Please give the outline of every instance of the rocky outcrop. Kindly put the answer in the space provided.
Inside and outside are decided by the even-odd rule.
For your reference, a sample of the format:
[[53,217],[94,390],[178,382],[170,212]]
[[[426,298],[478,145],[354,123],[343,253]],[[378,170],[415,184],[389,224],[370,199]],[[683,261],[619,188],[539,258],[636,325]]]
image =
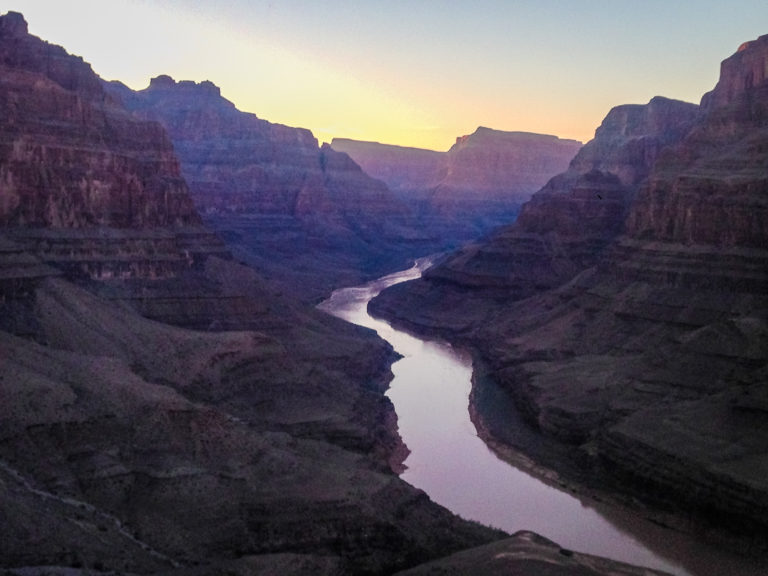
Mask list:
[[486,202],[522,204],[553,175],[563,170],[581,146],[581,142],[561,139],[555,136],[518,132],[507,132],[480,127],[472,134],[458,137],[456,142],[447,153],[447,169],[445,175],[437,185],[433,202],[440,205],[472,200]]
[[[768,43],[764,37],[746,44],[722,65],[723,76],[713,92],[704,96],[699,112],[689,105],[654,99],[645,109],[617,107],[574,160],[568,173],[552,180],[523,209],[516,225],[484,243],[455,255],[426,275],[427,280],[385,291],[371,306],[389,317],[408,321],[411,327],[447,336],[475,348],[482,367],[478,387],[486,376],[501,386],[525,420],[542,434],[576,450],[572,462],[578,473],[564,465],[561,471],[594,489],[638,497],[655,509],[683,513],[673,523],[713,537],[720,529],[756,550],[765,548],[767,484],[759,472],[765,464],[764,388],[768,329],[768,239],[766,162],[768,83],[757,71],[768,59]],[[516,441],[499,413],[485,419],[482,405],[477,407],[478,419],[491,437],[514,446]],[[663,125],[672,130],[655,142],[651,132]],[[591,210],[608,198],[616,207],[600,212]],[[557,468],[558,462],[531,448],[534,456]],[[563,187],[560,198],[554,190],[569,180],[590,185]],[[589,257],[575,259],[576,247]],[[525,272],[534,278],[525,285]]]
[[628,237],[689,245],[706,245],[721,248],[765,248],[765,240],[768,235],[768,208],[766,201],[765,151],[762,146],[768,136],[768,84],[765,77],[765,69],[768,64],[768,35],[743,45],[735,55],[723,62],[721,78],[714,90],[702,99],[704,118],[684,140],[666,155],[653,177],[643,189],[628,219]]
[[437,205],[472,200],[476,203],[500,201],[519,204],[526,200],[552,176],[563,170],[581,146],[581,142],[560,139],[555,136],[518,132],[507,132],[480,127],[472,134],[459,137],[449,151],[443,153],[429,150],[388,145],[337,138],[332,141],[332,148],[347,153],[372,176],[385,182],[393,190],[403,194],[431,193],[432,201]]
[[594,264],[606,245],[623,231],[627,211],[639,185],[645,180],[655,164],[661,150],[681,139],[696,118],[698,108],[694,105],[657,97],[645,105],[623,105],[611,110],[595,134],[595,138],[584,146],[572,160],[567,171],[553,178],[524,205],[515,224],[498,231],[490,240],[480,245],[470,245],[436,269],[427,273],[428,277],[474,287],[493,286],[511,290],[515,298],[526,297],[539,290],[560,285],[585,268]]
[[496,226],[507,224],[515,218],[520,206],[551,177],[565,169],[582,143],[553,136],[518,132],[507,132],[480,127],[472,134],[459,137],[449,151],[443,153],[435,151],[334,138],[332,145],[335,149],[349,153],[371,176],[385,181],[391,189],[416,206],[422,229],[434,235],[452,240],[456,244],[481,236]]
[[413,240],[423,236],[410,221],[410,210],[390,192],[385,184],[368,176],[347,155],[325,146],[320,147],[310,131],[271,123],[239,110],[221,95],[219,88],[210,82],[175,81],[170,76],[160,76],[151,80],[148,88],[135,92],[118,82],[108,83],[107,90],[141,118],[155,120],[165,126],[172,140],[196,205],[209,225],[222,234],[238,258],[283,281],[289,289],[310,300],[327,293],[329,286],[357,282],[371,274],[377,274],[408,261],[402,239]]
[[[201,252],[225,253],[202,227],[179,169],[173,148],[162,127],[156,123],[136,120],[105,92],[98,77],[86,62],[29,34],[22,15],[9,12],[0,22],[0,64],[3,79],[0,88],[0,113],[4,120],[0,129],[0,225],[8,235],[47,262],[66,268],[68,272],[93,277],[168,276],[182,271],[195,257],[195,242],[188,242],[194,235],[202,240]],[[180,230],[187,230],[184,240],[177,235]]]

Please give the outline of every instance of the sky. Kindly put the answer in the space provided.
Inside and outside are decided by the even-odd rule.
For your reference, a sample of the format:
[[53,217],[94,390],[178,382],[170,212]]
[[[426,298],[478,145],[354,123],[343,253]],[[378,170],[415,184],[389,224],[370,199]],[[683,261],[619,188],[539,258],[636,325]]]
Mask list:
[[458,136],[471,133],[480,125],[501,130],[536,132],[587,141],[613,105],[648,102],[656,94],[697,103],[717,82],[720,62],[735,52],[741,43],[768,33],[768,0],[694,1],[666,0],[400,0],[230,1],[154,0],[12,0],[0,12],[14,10],[24,13],[31,33],[83,57],[103,79],[121,81],[135,89],[144,89],[154,75],[167,74],[178,80],[211,80],[239,108],[269,121],[310,129],[321,142],[343,137],[446,151]]

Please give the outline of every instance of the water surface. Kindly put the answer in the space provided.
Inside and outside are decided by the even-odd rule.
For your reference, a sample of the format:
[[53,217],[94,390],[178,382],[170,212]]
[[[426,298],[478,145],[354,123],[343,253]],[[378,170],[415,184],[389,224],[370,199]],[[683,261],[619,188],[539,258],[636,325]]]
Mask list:
[[423,258],[411,269],[387,276],[363,286],[337,290],[320,308],[347,321],[374,329],[404,357],[392,365],[394,377],[388,392],[397,413],[400,436],[411,451],[405,462],[407,469],[400,476],[412,485],[425,491],[431,499],[463,517],[512,532],[520,530],[533,530],[567,548],[666,571],[681,576],[701,576],[709,574],[756,576],[765,573],[743,560],[711,549],[689,537],[653,524],[624,509],[580,498],[571,493],[555,488],[498,458],[478,436],[468,412],[468,398],[471,387],[472,361],[468,354],[443,342],[424,339],[393,328],[386,322],[372,318],[367,312],[367,303],[387,286],[419,277],[429,261]]

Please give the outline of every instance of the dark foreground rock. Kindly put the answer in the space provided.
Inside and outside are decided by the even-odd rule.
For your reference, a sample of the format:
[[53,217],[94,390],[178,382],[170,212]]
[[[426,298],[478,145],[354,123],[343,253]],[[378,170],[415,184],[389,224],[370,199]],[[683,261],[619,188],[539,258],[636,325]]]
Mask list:
[[[691,106],[654,99],[630,126],[647,125],[661,131],[655,138],[605,138],[617,125],[614,111],[564,175],[555,178],[525,206],[516,226],[446,259],[417,282],[391,288],[371,304],[374,311],[420,330],[439,334],[472,347],[481,361],[477,387],[485,376],[498,385],[535,430],[571,449],[570,464],[560,466],[544,454],[532,454],[590,488],[638,497],[648,506],[671,514],[664,520],[752,553],[766,548],[768,488],[764,471],[768,456],[764,384],[768,359],[768,230],[766,158],[768,84],[759,69],[768,61],[768,37],[746,44],[722,65],[722,77],[714,91],[703,98],[700,113],[693,119]],[[483,429],[502,444],[516,444],[500,415],[487,406],[476,406]],[[649,158],[652,162],[640,166],[623,158]],[[611,210],[599,208],[607,198]]]
[[568,575],[591,576],[659,576],[663,573],[645,568],[641,568],[606,559],[574,552],[531,532],[518,532],[513,537],[480,547],[457,553],[446,558],[431,562],[407,571],[397,573],[403,576],[436,575],[456,576],[482,574],[488,576],[498,576],[514,574],[524,576],[564,576]]

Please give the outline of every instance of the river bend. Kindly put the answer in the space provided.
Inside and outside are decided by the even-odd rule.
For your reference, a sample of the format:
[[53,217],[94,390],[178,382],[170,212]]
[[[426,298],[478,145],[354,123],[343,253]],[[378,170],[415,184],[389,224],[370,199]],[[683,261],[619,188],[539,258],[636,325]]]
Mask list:
[[519,530],[532,530],[567,548],[666,571],[679,576],[699,576],[705,574],[758,574],[743,566],[740,559],[719,553],[684,535],[658,526],[626,510],[585,499],[553,487],[498,458],[479,437],[469,415],[468,400],[471,387],[472,361],[469,354],[446,343],[417,337],[392,327],[386,322],[372,318],[367,312],[367,303],[386,287],[419,277],[430,261],[422,259],[411,269],[389,275],[362,286],[338,290],[318,308],[350,322],[374,329],[403,357],[392,365],[394,378],[387,393],[395,407],[400,435],[410,450],[401,478],[425,491],[431,499],[461,516],[514,533]]

